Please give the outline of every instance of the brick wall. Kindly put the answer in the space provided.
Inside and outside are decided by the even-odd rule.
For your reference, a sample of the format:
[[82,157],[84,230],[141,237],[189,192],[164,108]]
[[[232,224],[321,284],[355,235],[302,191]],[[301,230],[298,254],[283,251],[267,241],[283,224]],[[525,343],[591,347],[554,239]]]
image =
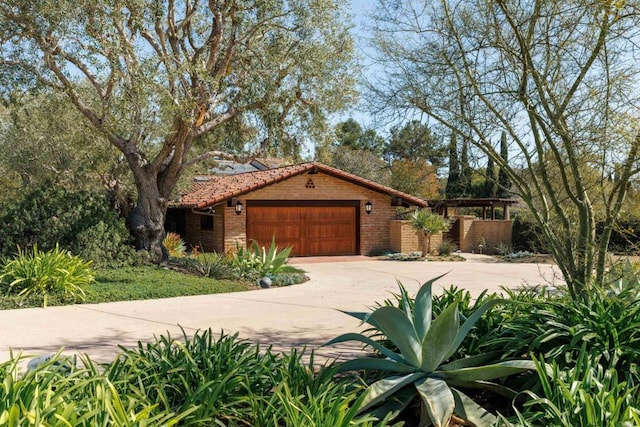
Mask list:
[[201,230],[201,215],[188,210],[185,213],[185,221],[186,235],[182,236],[186,243],[193,247],[197,246],[204,251],[223,251],[224,221],[224,212],[223,205],[214,205],[213,223],[213,230]]
[[[315,174],[302,174],[268,186],[239,197],[245,207],[242,214],[238,216],[233,212],[233,208],[226,208],[224,217],[225,239],[224,246],[225,250],[234,250],[237,241],[241,245],[246,244],[246,212],[247,200],[358,200],[360,204],[360,253],[366,255],[372,252],[390,249],[390,244],[389,222],[396,216],[396,208],[391,206],[391,197],[342,180],[320,172]],[[372,214],[365,214],[364,205],[368,200],[373,204]]]
[[[403,253],[418,252],[422,252],[424,235],[416,230],[411,226],[409,221],[403,220],[392,220],[390,226],[390,233],[391,249],[395,252]],[[438,248],[442,241],[443,237],[442,233],[432,234],[430,247],[432,252],[437,252]]]
[[501,243],[511,244],[512,234],[512,222],[509,220],[482,220],[467,216],[462,216],[458,218],[460,226],[460,249],[464,252],[480,252],[490,254],[496,253],[496,247]]
[[239,215],[235,213],[235,207],[228,207],[224,204],[224,227],[225,231],[224,238],[224,245],[223,250],[224,252],[231,251],[235,251],[237,246],[246,247],[246,200],[242,198],[238,199],[244,204],[243,208],[243,212]]
[[410,225],[409,221],[403,220],[392,220],[390,224],[390,236],[391,248],[394,252],[403,253],[407,253],[420,250],[421,246],[421,234]]
[[478,245],[483,244],[483,253],[491,254],[495,254],[497,246],[501,243],[510,244],[512,237],[512,222],[509,220],[474,220],[468,235],[468,238],[471,244],[475,243],[475,250],[478,251]]

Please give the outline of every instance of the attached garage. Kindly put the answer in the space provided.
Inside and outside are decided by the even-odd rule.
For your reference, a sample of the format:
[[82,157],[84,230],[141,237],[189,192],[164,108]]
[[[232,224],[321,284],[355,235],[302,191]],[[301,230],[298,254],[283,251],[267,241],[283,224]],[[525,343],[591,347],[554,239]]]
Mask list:
[[425,201],[374,182],[316,162],[232,175],[199,177],[190,191],[182,195],[169,208],[169,231],[184,230],[183,240],[206,251],[226,252],[250,244],[253,239],[263,246],[268,246],[274,237],[278,247],[292,247],[292,254],[297,256],[364,255],[390,249],[390,222],[396,219],[398,207],[428,207]]
[[247,201],[247,241],[256,240],[259,245],[268,247],[274,237],[280,246],[287,247],[292,246],[292,256],[352,255],[359,254],[358,241],[359,205],[358,201],[348,201],[344,203],[316,201],[303,202],[289,201]]

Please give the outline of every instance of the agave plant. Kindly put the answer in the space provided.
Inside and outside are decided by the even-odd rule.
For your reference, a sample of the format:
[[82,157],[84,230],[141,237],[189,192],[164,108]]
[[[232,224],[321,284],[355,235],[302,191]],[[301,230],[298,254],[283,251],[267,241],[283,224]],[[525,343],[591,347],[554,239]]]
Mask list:
[[255,239],[248,249],[238,246],[232,256],[231,260],[231,264],[239,270],[242,275],[247,276],[253,274],[259,277],[270,275],[286,273],[303,273],[304,271],[286,263],[293,247],[288,247],[280,250],[276,244],[274,236],[269,248],[261,247]]
[[368,386],[359,412],[373,410],[382,416],[395,411],[400,414],[417,395],[421,400],[420,426],[447,426],[454,415],[468,423],[479,427],[491,425],[497,420],[495,416],[475,402],[463,392],[460,388],[485,388],[512,398],[516,393],[506,387],[489,381],[536,368],[532,360],[512,360],[483,365],[497,356],[495,352],[449,361],[473,326],[485,312],[503,300],[493,299],[486,302],[465,319],[461,326],[457,302],[452,303],[432,320],[432,285],[440,276],[423,284],[412,305],[404,288],[400,282],[401,298],[400,307],[382,306],[369,313],[346,313],[367,323],[388,339],[398,350],[392,350],[369,337],[358,333],[348,333],[331,340],[327,345],[356,340],[372,347],[385,358],[363,357],[341,363],[339,370],[343,372],[352,370],[381,371],[389,375]]

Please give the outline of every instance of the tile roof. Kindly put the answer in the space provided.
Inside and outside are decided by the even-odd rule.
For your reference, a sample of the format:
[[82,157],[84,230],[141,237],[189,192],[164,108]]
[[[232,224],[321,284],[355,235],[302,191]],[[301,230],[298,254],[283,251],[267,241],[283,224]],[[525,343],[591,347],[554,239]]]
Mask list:
[[317,162],[309,162],[300,164],[265,170],[232,175],[199,177],[194,183],[190,191],[180,197],[179,201],[172,203],[171,207],[192,208],[201,209],[250,192],[284,180],[293,176],[298,175],[314,170],[333,176],[390,196],[395,196],[412,205],[423,207],[429,206],[426,201],[369,180]]

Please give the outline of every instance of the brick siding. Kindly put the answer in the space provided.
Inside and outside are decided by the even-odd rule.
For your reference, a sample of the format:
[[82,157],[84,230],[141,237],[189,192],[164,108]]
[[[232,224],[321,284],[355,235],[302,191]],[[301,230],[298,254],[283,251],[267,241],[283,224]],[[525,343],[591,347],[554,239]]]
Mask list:
[[[419,232],[412,227],[409,221],[405,220],[393,220],[390,225],[390,229],[391,249],[395,252],[403,253],[418,252],[422,252],[424,236],[423,233]],[[440,245],[443,239],[443,233],[436,233],[431,236],[430,248],[432,252],[437,252]]]
[[[235,249],[237,243],[241,245],[246,245],[246,208],[248,200],[358,200],[360,204],[360,254],[366,255],[372,252],[390,249],[390,243],[389,222],[396,217],[396,208],[391,206],[391,197],[345,181],[320,172],[315,174],[304,174],[295,176],[239,197],[244,206],[243,212],[240,216],[235,214],[232,207],[225,208],[224,221],[225,238],[224,245],[224,251]],[[364,205],[368,200],[373,204],[372,214],[365,214]]]
[[214,251],[219,252],[224,250],[223,242],[224,230],[224,210],[225,204],[213,206],[214,211],[213,218],[213,230],[201,230],[200,225],[201,215],[188,211],[185,212],[185,219],[186,235],[182,236],[186,243],[193,247],[197,246],[204,251]]

